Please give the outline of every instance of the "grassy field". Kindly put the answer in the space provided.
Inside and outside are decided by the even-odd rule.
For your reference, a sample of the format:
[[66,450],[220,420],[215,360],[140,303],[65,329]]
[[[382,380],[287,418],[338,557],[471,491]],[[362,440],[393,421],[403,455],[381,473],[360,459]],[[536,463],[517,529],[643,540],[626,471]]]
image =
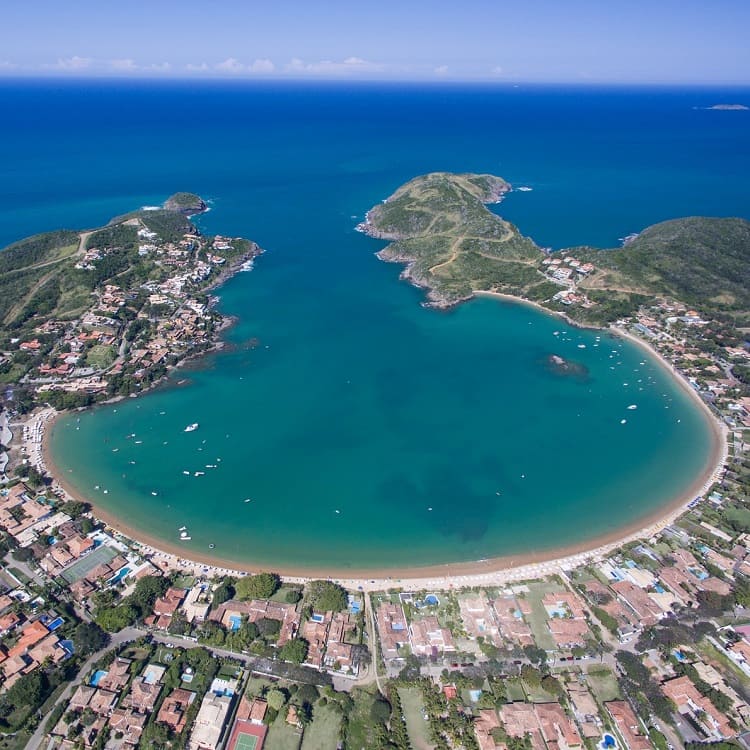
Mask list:
[[374,738],[372,728],[371,710],[377,691],[373,685],[366,688],[355,688],[352,692],[352,697],[354,701],[354,707],[349,716],[346,738],[346,747],[359,749],[372,747]]
[[264,750],[299,750],[302,735],[301,730],[287,723],[285,717],[285,711],[282,711],[270,727],[266,739],[264,746]]
[[729,675],[740,683],[746,691],[750,691],[750,679],[738,666],[722,653],[711,643],[705,639],[694,645],[696,650],[705,661],[715,667],[719,671]]
[[540,581],[529,584],[529,593],[525,596],[531,607],[531,614],[525,616],[532,631],[535,641],[540,648],[547,650],[555,649],[556,645],[546,624],[548,619],[547,613],[542,604],[542,600],[547,593],[559,592],[563,590],[560,585],[554,582]]
[[336,747],[338,742],[340,723],[340,716],[337,711],[329,706],[315,706],[313,712],[313,722],[305,730],[302,743],[302,750],[328,750]]
[[526,696],[520,678],[511,678],[505,681],[506,694],[509,701],[525,701]]
[[587,681],[594,695],[601,703],[622,698],[616,678],[610,669],[601,665],[591,665],[587,673]]
[[418,688],[399,688],[398,692],[401,700],[409,738],[414,750],[431,750],[434,746],[429,740],[429,724],[424,718],[424,707],[421,692]]
[[103,345],[99,344],[94,346],[86,353],[86,365],[99,369],[104,369],[113,363],[116,357],[116,352],[114,347],[109,345]]

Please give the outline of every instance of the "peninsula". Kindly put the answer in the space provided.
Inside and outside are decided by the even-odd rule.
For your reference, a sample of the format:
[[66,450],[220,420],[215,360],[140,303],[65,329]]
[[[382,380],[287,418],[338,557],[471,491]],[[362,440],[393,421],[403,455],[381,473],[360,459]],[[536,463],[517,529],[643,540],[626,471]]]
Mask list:
[[58,230],[21,240],[0,251],[0,382],[8,386],[7,399],[15,410],[25,412],[45,403],[60,409],[87,406],[96,401],[142,392],[186,358],[205,351],[217,343],[219,333],[230,321],[215,311],[208,291],[241,268],[251,269],[253,259],[263,251],[248,239],[202,235],[188,217],[207,211],[207,204],[196,194],[181,192],[172,196],[160,207],[142,209],[113,219],[106,226],[82,231]]

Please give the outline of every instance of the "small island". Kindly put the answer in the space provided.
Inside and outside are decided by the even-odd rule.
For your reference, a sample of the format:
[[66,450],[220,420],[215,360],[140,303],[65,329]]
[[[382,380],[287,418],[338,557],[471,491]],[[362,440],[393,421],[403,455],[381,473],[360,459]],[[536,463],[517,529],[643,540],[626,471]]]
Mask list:
[[87,406],[93,402],[140,393],[164,377],[170,369],[187,358],[216,347],[219,333],[231,322],[214,309],[210,290],[240,269],[251,269],[253,259],[262,252],[257,244],[247,239],[203,235],[188,217],[205,212],[208,206],[199,195],[183,192],[172,195],[161,207],[141,209],[113,219],[106,226],[83,231],[57,230],[21,240],[0,251],[0,380],[8,389],[6,395],[13,408],[23,413],[45,403],[59,409]]
[[710,110],[731,111],[746,111],[750,109],[748,106],[740,104],[716,104],[709,107]]

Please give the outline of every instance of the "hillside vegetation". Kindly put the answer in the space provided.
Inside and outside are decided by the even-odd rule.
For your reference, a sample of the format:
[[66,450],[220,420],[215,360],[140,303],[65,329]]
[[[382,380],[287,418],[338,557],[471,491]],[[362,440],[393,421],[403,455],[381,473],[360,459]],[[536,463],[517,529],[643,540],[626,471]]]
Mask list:
[[718,312],[747,320],[750,307],[750,222],[737,218],[688,217],[664,222],[649,227],[624,247],[613,250],[576,249],[574,255],[595,263],[601,275],[581,281],[581,288],[606,288],[608,278],[615,289],[620,282],[645,294],[675,298],[707,313]]
[[[747,324],[750,305],[750,222],[740,219],[692,217],[664,222],[646,229],[624,247],[605,250],[586,247],[569,248],[553,255],[591,264],[595,267],[585,274],[574,271],[571,280],[554,280],[550,273],[550,257],[510,223],[488,210],[484,204],[498,201],[511,185],[492,175],[433,173],[412,180],[370,211],[360,229],[371,236],[394,241],[377,254],[382,260],[407,264],[402,277],[428,290],[429,305],[446,307],[471,297],[476,291],[495,291],[531,300],[585,323],[605,324],[635,311],[642,304],[655,296],[676,299],[707,313],[722,313]],[[559,300],[560,291],[573,290],[581,299],[567,305]]]

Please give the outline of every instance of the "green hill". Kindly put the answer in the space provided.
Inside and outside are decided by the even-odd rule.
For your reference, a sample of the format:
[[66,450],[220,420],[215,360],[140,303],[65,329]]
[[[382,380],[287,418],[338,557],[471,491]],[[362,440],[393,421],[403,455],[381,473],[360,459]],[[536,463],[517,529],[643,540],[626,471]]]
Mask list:
[[[191,194],[175,194],[182,199],[165,204],[165,208],[151,211],[137,211],[113,219],[107,226],[85,231],[59,230],[33,236],[13,243],[0,251],[0,344],[7,346],[8,339],[21,335],[39,322],[51,318],[70,320],[76,318],[92,305],[92,292],[97,285],[110,281],[124,287],[162,276],[167,272],[150,259],[138,257],[138,229],[145,228],[154,232],[164,241],[178,241],[186,232],[196,230],[184,213],[185,206],[203,202]],[[95,271],[76,268],[88,250],[94,248],[106,249],[106,257],[97,263]]]
[[570,248],[555,255],[593,264],[595,268],[586,275],[573,273],[574,287],[584,298],[583,303],[566,305],[552,297],[567,288],[565,280],[551,280],[548,256],[514,226],[488,210],[484,204],[498,200],[511,187],[500,178],[489,175],[433,173],[409,181],[384,202],[371,209],[360,229],[370,236],[394,241],[377,254],[382,260],[407,264],[402,276],[428,291],[429,304],[443,308],[471,297],[476,291],[495,291],[529,299],[585,323],[604,324],[635,311],[639,305],[656,296],[673,298],[708,313],[725,313],[740,321],[747,321],[750,302],[750,222],[740,219],[691,217],[664,222],[646,229],[624,247],[606,250],[584,247]]
[[750,222],[737,218],[688,217],[659,223],[646,229],[624,247],[612,250],[575,250],[576,257],[592,261],[601,271],[601,278],[593,277],[582,282],[581,287],[606,287],[606,278],[615,290],[621,281],[645,294],[670,297],[709,312],[720,312],[746,318],[750,309]]
[[489,175],[433,173],[412,180],[370,211],[360,229],[373,237],[395,240],[377,255],[383,260],[408,264],[403,276],[418,286],[427,288],[430,305],[445,307],[470,297],[474,290],[495,289],[512,294],[544,295],[538,285],[546,284],[535,269],[544,255],[530,239],[522,236],[515,226],[489,211],[484,204],[497,201],[511,188],[503,179]]

